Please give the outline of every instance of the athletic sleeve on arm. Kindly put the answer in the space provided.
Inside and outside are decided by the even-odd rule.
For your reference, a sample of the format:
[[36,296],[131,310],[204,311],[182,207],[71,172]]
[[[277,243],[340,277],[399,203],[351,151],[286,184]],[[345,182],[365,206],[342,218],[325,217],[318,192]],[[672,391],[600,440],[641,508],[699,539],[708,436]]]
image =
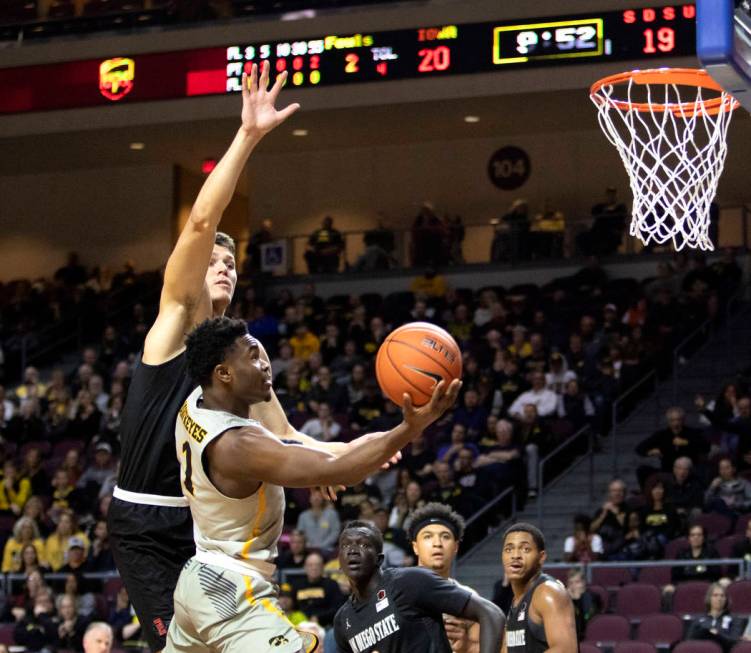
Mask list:
[[470,592],[460,587],[452,581],[446,580],[429,570],[421,568],[407,568],[399,571],[401,577],[399,581],[400,593],[407,603],[415,606],[429,613],[444,613],[458,616],[462,613],[471,596]]

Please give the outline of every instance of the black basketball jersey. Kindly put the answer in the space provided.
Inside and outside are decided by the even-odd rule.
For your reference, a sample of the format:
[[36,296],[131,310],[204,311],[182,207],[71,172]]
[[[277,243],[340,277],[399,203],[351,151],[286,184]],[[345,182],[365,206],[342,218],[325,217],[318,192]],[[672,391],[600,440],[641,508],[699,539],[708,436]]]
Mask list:
[[442,613],[461,614],[472,594],[452,581],[445,580],[430,570],[415,567],[411,568],[391,568],[382,572],[380,583],[368,602],[359,602],[353,596],[339,609],[334,620],[334,628],[337,653],[405,653],[409,652],[432,653],[451,653],[451,648],[443,626]]
[[554,578],[545,574],[541,574],[517,604],[512,603],[506,623],[505,638],[508,653],[542,653],[549,648],[545,635],[544,625],[531,620],[529,616],[529,610],[535,590],[542,584],[548,581],[556,582]]
[[196,385],[190,379],[187,370],[186,353],[182,353],[161,365],[147,365],[138,357],[123,411],[120,434],[121,446],[121,459],[118,486],[126,491],[167,496],[183,497],[179,475],[180,469],[175,447],[175,423],[180,408]]

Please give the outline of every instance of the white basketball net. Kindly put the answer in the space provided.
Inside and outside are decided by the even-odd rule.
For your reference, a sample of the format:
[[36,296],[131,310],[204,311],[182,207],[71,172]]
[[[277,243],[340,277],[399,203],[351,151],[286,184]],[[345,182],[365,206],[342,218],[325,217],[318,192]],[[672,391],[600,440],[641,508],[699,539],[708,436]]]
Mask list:
[[[615,87],[622,93],[622,85],[605,84],[590,96],[598,111],[599,123],[608,139],[617,149],[628,173],[634,198],[630,234],[638,237],[646,245],[651,242],[660,245],[672,240],[676,251],[685,246],[706,250],[715,249],[709,238],[710,205],[715,195],[727,152],[727,131],[736,103],[730,94],[699,87],[686,87],[697,94],[693,100],[682,100],[680,87],[674,83],[658,84],[639,83],[630,78],[627,85],[626,98],[614,96]],[[704,111],[705,102],[720,96],[720,110]]]

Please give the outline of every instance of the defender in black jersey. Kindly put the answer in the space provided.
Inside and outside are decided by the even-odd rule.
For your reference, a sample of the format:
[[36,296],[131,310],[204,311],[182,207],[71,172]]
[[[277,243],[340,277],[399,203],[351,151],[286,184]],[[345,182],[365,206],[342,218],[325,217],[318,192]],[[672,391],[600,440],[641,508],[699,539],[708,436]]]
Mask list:
[[[413,512],[409,533],[413,550],[417,557],[418,566],[432,570],[438,575],[473,593],[472,589],[458,584],[450,576],[465,529],[465,522],[462,516],[453,510],[447,505],[435,502],[430,502]],[[443,619],[444,627],[453,653],[475,653],[479,652],[480,630],[478,623],[444,614]]]
[[502,560],[505,574],[511,585],[514,596],[507,620],[502,653],[577,653],[578,647],[573,606],[564,586],[554,578],[541,572],[546,558],[544,537],[538,527],[525,523],[513,524],[505,533],[503,539]]
[[[124,410],[121,429],[122,454],[118,483],[108,515],[113,554],[152,651],[162,650],[173,613],[173,594],[182,566],[195,552],[191,519],[187,501],[182,495],[178,462],[175,456],[175,419],[182,404],[195,386],[188,378],[185,356],[185,336],[192,327],[210,317],[222,315],[231,301],[237,279],[233,240],[215,230],[233,195],[239,177],[251,152],[262,138],[299,108],[295,103],[278,112],[274,106],[287,74],[280,74],[269,89],[269,63],[265,63],[260,75],[255,63],[249,76],[243,75],[241,126],[224,156],[203,185],[165,269],[159,313],[146,338],[142,354],[136,365]],[[280,433],[288,423],[275,398],[266,409],[260,409],[258,419],[271,421]]]
[[381,571],[383,541],[380,533],[370,522],[356,521],[346,525],[339,539],[339,560],[342,570],[349,579],[352,595],[336,614],[334,624],[337,653],[451,653],[451,648],[443,626],[442,617],[444,613],[480,622],[480,653],[498,653],[504,624],[503,613],[494,605],[453,582],[443,579],[431,571],[421,568],[393,568]]

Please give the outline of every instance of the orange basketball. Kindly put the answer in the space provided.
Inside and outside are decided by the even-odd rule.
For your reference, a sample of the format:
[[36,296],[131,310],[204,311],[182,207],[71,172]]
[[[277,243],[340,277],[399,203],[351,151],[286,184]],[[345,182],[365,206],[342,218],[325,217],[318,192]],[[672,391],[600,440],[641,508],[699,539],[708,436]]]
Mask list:
[[456,342],[448,332],[432,324],[425,322],[413,322],[396,329],[388,336],[379,349],[376,360],[376,374],[379,385],[389,398],[398,405],[402,405],[404,392],[409,394],[415,406],[421,406],[428,402],[437,383],[444,380],[448,383],[457,378],[461,378],[462,370],[462,359],[461,352]]

